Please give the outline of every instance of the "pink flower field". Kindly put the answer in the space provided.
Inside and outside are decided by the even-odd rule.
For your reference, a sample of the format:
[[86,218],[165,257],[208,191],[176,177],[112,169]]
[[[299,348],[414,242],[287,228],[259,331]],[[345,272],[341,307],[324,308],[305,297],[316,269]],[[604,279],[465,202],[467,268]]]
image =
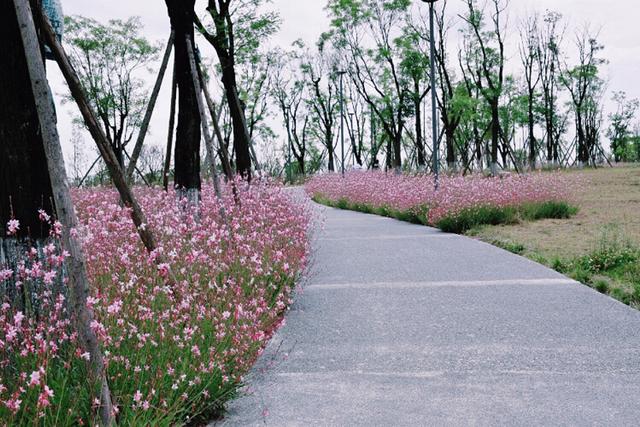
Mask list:
[[[335,206],[397,217],[449,229],[450,221],[467,220],[470,213],[476,216],[490,210],[496,212],[527,206],[562,205],[571,200],[572,191],[575,186],[571,180],[564,175],[557,173],[534,173],[526,175],[509,175],[490,179],[480,175],[467,176],[444,176],[440,178],[439,190],[435,192],[433,176],[427,175],[410,175],[379,172],[349,172],[343,177],[339,174],[327,174],[314,177],[305,186],[306,192],[317,201]],[[450,231],[465,231],[454,226]]]
[[[219,413],[223,403],[234,395],[246,373],[274,331],[280,326],[296,283],[305,269],[309,252],[310,215],[305,207],[293,202],[280,187],[260,184],[240,190],[240,207],[235,204],[229,190],[224,199],[225,218],[211,188],[204,189],[197,218],[176,202],[175,194],[155,189],[137,189],[137,194],[158,241],[158,250],[150,256],[142,245],[127,211],[119,205],[117,193],[108,189],[77,190],[75,200],[82,227],[76,231],[83,242],[92,289],[89,301],[97,317],[92,326],[100,338],[107,365],[107,374],[120,425],[172,425],[209,419]],[[8,425],[95,425],[92,397],[94,384],[87,383],[87,355],[78,350],[77,336],[68,317],[62,263],[66,255],[59,245],[60,226],[55,226],[48,246],[28,253],[15,272],[0,264],[0,285],[4,288],[13,287],[27,295],[21,311],[4,302],[0,316],[0,419]],[[54,221],[42,212],[42,221]],[[153,262],[159,256],[163,263]]]

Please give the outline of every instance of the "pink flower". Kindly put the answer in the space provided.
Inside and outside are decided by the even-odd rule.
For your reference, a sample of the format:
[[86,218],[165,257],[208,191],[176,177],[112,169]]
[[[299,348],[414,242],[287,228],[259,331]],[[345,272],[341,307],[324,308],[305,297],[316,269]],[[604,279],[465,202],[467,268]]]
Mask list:
[[22,400],[15,398],[8,400],[4,402],[6,407],[14,414],[15,414],[19,411],[22,401]]
[[13,270],[9,269],[4,269],[0,270],[0,281],[2,281],[10,279],[13,275]]
[[134,402],[139,403],[141,401],[142,397],[142,392],[141,394],[140,390],[137,390],[134,395],[133,398]]
[[43,390],[39,395],[37,404],[40,409],[48,407],[50,403],[49,399],[53,397],[54,396],[54,392],[46,385],[45,385]]
[[39,211],[38,209],[39,217],[40,221],[45,222],[49,222],[51,217],[43,210],[41,208]]
[[20,224],[19,220],[15,219],[12,219],[7,222],[8,235],[15,235],[20,228]]
[[168,277],[169,272],[170,268],[169,264],[165,263],[162,263],[158,265],[157,268],[161,277],[165,278]]
[[33,371],[30,376],[30,380],[28,384],[29,388],[30,387],[36,386],[40,384],[41,376],[41,375],[40,371]]

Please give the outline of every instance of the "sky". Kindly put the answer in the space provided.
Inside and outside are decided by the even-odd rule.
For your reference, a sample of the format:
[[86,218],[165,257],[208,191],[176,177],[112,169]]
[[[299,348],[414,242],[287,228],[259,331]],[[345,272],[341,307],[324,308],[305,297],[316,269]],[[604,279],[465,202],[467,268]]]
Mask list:
[[[507,42],[512,45],[508,54],[510,62],[514,68],[518,62],[516,45],[518,37],[517,28],[519,20],[532,11],[554,10],[563,14],[569,25],[565,43],[572,44],[574,37],[574,31],[589,23],[594,30],[599,31],[599,40],[605,47],[602,56],[609,60],[603,74],[608,83],[607,99],[611,97],[612,91],[626,91],[630,98],[640,98],[640,26],[637,19],[640,14],[640,5],[634,0],[618,0],[614,2],[605,2],[593,0],[510,0]],[[139,16],[144,26],[143,33],[149,40],[164,42],[170,30],[166,7],[163,0],[111,0],[104,2],[81,0],[61,0],[65,14],[90,17],[102,22],[116,18],[126,19],[131,16]],[[281,28],[271,41],[272,45],[288,48],[294,40],[301,39],[311,46],[321,34],[328,29],[329,21],[324,10],[325,0],[272,0],[272,8],[280,13],[282,20]],[[62,96],[67,90],[57,66],[50,64],[48,68],[49,78],[58,110],[59,131],[65,154],[68,158],[71,152],[72,120],[77,114],[74,105],[70,103],[62,104]],[[147,141],[153,144],[163,145],[166,138],[169,110],[170,88],[170,77],[166,77],[152,121]],[[448,0],[448,12],[452,17],[464,10],[463,0]],[[215,58],[204,40],[197,41],[205,56]],[[206,0],[196,0],[196,10],[202,17],[205,13]],[[450,48],[457,49],[456,35],[454,31]],[[615,107],[608,100],[604,106],[607,113]],[[85,133],[84,144],[93,144],[89,136]],[[150,89],[156,76],[150,76],[149,87]]]

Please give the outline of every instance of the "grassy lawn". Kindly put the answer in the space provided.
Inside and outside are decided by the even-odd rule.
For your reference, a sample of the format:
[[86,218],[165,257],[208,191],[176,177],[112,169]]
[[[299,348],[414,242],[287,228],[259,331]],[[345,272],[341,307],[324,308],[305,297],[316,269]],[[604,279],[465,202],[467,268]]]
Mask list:
[[525,221],[513,224],[480,227],[471,230],[467,234],[538,261],[635,307],[640,309],[640,165],[565,173],[578,174],[585,180],[583,191],[577,194],[575,203],[580,209],[576,216],[566,219],[544,219],[533,222]]

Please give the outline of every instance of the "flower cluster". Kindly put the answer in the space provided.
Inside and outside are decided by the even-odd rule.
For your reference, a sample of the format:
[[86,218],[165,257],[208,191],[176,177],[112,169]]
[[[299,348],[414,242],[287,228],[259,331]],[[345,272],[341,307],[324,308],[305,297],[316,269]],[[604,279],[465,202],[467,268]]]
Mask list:
[[[228,188],[223,201],[216,200],[212,189],[205,188],[197,212],[186,200],[176,201],[176,193],[166,193],[158,189],[137,189],[136,194],[147,215],[148,226],[156,233],[158,248],[150,255],[143,247],[126,208],[119,205],[117,193],[109,189],[78,190],[74,195],[81,226],[73,231],[82,239],[91,285],[91,294],[87,302],[96,314],[91,326],[99,338],[104,352],[108,379],[119,420],[132,425],[180,424],[197,415],[210,416],[235,392],[242,378],[282,320],[282,313],[290,303],[295,283],[304,270],[308,257],[309,212],[279,187],[263,184],[247,186],[239,182],[239,205]],[[90,424],[98,401],[91,401],[96,385],[88,383],[86,362],[91,356],[80,350],[64,294],[49,291],[55,275],[62,276],[62,261],[66,255],[53,235],[53,241],[46,251],[44,263],[35,253],[16,272],[0,266],[0,285],[4,287],[38,283],[43,298],[37,313],[23,313],[6,304],[0,315],[0,419],[17,424],[42,418],[49,424]]]
[[412,175],[377,172],[350,172],[343,177],[338,174],[327,174],[314,177],[305,186],[307,192],[310,196],[335,202],[345,200],[352,204],[369,206],[373,208],[388,208],[398,211],[427,210],[428,224],[437,224],[442,218],[454,216],[467,209],[490,206],[494,207],[517,206],[526,203],[533,203],[553,201],[564,201],[569,198],[572,186],[566,176],[556,173],[536,173],[525,175],[508,175],[500,177],[488,178],[480,175],[466,176],[444,176],[440,178],[438,191],[434,190],[434,180],[432,175]]

